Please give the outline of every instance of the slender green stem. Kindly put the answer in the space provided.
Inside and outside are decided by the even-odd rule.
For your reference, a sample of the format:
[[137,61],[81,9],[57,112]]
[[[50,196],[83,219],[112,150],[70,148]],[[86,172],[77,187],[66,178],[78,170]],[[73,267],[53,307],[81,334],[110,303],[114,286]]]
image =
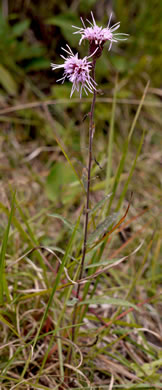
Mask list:
[[[83,275],[85,258],[86,254],[87,241],[88,231],[89,208],[90,198],[90,186],[91,176],[92,156],[92,147],[94,131],[95,130],[94,123],[94,112],[96,97],[97,92],[94,90],[90,113],[89,135],[89,143],[88,170],[88,180],[87,184],[86,201],[85,217],[84,232],[84,236],[83,247],[81,264],[80,268],[79,279],[81,279]],[[72,325],[76,325],[77,309],[77,302],[74,308],[74,309]],[[92,77],[94,81],[95,79],[95,70],[96,60],[94,60],[92,66]],[[81,284],[78,284],[76,294],[76,298],[79,299],[80,290]],[[72,329],[72,341],[74,341],[75,337],[75,326],[73,326]],[[70,355],[70,359],[71,361],[71,357]]]

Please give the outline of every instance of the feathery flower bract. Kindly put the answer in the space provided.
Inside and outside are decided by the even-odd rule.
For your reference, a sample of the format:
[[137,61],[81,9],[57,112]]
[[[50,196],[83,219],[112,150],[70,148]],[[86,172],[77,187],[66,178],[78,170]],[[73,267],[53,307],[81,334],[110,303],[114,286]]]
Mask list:
[[79,59],[78,57],[78,53],[74,54],[71,49],[68,45],[66,45],[67,49],[62,48],[68,55],[67,57],[61,56],[64,60],[64,64],[56,65],[58,64],[51,64],[52,68],[52,70],[63,68],[64,70],[63,77],[56,81],[62,81],[63,84],[66,78],[73,84],[72,87],[70,97],[72,96],[75,90],[76,90],[81,93],[80,94],[80,98],[82,95],[82,90],[84,90],[87,96],[88,92],[88,90],[91,94],[96,88],[96,83],[90,75],[90,72],[92,68],[92,64],[88,59],[92,56],[84,57],[83,59]]
[[127,40],[126,36],[128,36],[128,34],[120,33],[114,33],[120,26],[120,22],[118,22],[111,27],[110,26],[112,14],[110,16],[108,24],[106,28],[104,28],[97,26],[93,13],[91,11],[92,20],[93,24],[87,19],[86,19],[90,25],[90,27],[86,27],[86,26],[82,18],[81,19],[83,26],[84,27],[78,28],[80,27],[73,26],[71,26],[75,28],[79,31],[74,32],[74,34],[81,34],[81,38],[79,42],[79,44],[81,44],[83,40],[88,40],[90,43],[90,45],[93,45],[93,50],[98,46],[101,48],[103,48],[104,43],[108,41],[110,42],[109,49],[110,50],[113,42],[117,42],[121,40]]

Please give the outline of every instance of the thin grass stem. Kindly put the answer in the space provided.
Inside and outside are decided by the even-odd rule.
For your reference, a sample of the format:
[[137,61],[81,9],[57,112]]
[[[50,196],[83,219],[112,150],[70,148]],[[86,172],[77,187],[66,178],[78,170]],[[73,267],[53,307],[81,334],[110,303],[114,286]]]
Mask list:
[[[89,144],[88,151],[89,149],[88,155],[89,153],[88,160],[88,179],[87,183],[86,200],[85,220],[84,229],[84,236],[83,247],[81,263],[80,268],[79,279],[82,279],[84,269],[84,265],[86,253],[87,244],[88,230],[89,210],[90,198],[90,187],[91,177],[92,155],[92,150],[93,138],[95,129],[94,120],[94,113],[96,98],[97,93],[96,90],[94,90],[90,113],[89,135]],[[74,343],[75,337],[75,327],[74,325],[76,324],[77,312],[78,304],[76,303],[73,314],[72,325],[73,325],[72,330],[72,340]],[[92,77],[95,82],[95,69],[96,61],[94,58],[92,66]],[[77,301],[79,298],[81,284],[78,284],[76,294]],[[69,361],[71,361],[71,357],[72,351],[71,349],[69,356]]]

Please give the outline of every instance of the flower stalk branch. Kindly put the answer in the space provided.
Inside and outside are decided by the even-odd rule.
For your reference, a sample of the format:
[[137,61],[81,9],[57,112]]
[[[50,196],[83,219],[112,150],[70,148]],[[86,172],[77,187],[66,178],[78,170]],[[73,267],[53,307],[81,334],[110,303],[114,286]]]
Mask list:
[[[90,201],[90,187],[91,177],[92,155],[92,150],[93,138],[95,129],[94,120],[94,112],[97,92],[95,88],[93,92],[93,96],[90,113],[89,135],[89,146],[88,148],[89,152],[88,161],[88,175],[87,188],[86,205],[85,214],[84,235],[82,258],[80,268],[79,280],[83,278],[84,265],[86,253],[87,244],[88,230],[89,209]],[[95,83],[95,70],[96,60],[94,57],[92,64],[92,78]],[[72,325],[76,325],[77,307],[77,302],[74,308],[74,309]],[[81,284],[78,284],[77,289],[76,295],[77,301],[79,298]],[[75,326],[73,326],[72,329],[72,341],[76,340],[75,339]]]

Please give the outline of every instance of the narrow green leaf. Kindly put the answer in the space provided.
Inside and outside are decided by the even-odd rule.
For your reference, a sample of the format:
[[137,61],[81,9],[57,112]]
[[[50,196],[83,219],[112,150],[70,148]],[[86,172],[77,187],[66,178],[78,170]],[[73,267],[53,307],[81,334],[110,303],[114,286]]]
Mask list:
[[89,212],[89,216],[97,212],[104,204],[109,197],[110,199],[110,197],[112,194],[111,193],[107,195],[93,207]]
[[107,232],[107,230],[115,221],[118,215],[117,213],[113,213],[113,214],[105,218],[105,220],[98,225],[94,232],[90,234],[88,238],[87,243],[89,245],[95,241],[97,239],[103,234],[106,232]]
[[110,126],[109,135],[108,145],[107,156],[107,166],[106,183],[106,192],[108,192],[110,184],[111,173],[112,169],[112,155],[114,139],[114,133],[115,115],[116,104],[117,92],[117,88],[118,80],[116,76],[116,78],[115,88],[114,92],[112,109]]
[[74,225],[70,222],[64,217],[62,215],[55,213],[51,213],[53,214],[48,214],[48,216],[55,218],[60,219],[69,230],[72,231],[75,229],[75,225]]
[[108,260],[106,261],[102,261],[88,265],[84,266],[86,267],[86,269],[98,267],[105,266],[115,263],[117,260],[118,259],[113,259],[112,261]]
[[8,327],[19,339],[19,334],[15,331],[14,327],[10,324],[10,322],[5,319],[7,318],[4,318],[0,313],[0,321]]
[[59,284],[64,268],[65,265],[71,250],[78,228],[80,222],[80,218],[82,213],[82,209],[78,219],[71,237],[66,249],[65,253],[63,257],[62,262],[59,268],[51,294],[45,310],[40,324],[39,328],[35,337],[33,345],[33,349],[34,349],[41,331],[43,324],[48,314],[49,309],[52,303],[54,296],[55,293]]
[[78,299],[74,297],[75,298],[71,298],[73,299],[67,301],[66,304],[67,306],[71,306],[71,307],[75,306],[78,301]]
[[128,186],[132,177],[134,170],[136,166],[137,161],[139,154],[140,154],[144,139],[144,136],[145,132],[143,132],[139,145],[137,151],[134,161],[130,170],[128,178],[125,183],[124,186],[124,187],[120,196],[120,198],[117,206],[117,210],[119,210],[124,198],[128,188]]
[[18,22],[19,23],[14,24],[14,26],[12,28],[12,36],[15,37],[21,36],[28,28],[30,24],[30,22],[27,18],[26,20]]
[[114,198],[116,193],[117,188],[120,181],[120,177],[123,171],[127,154],[128,152],[128,147],[132,136],[138,119],[140,113],[142,108],[147,91],[148,90],[149,82],[148,82],[146,86],[142,97],[136,113],[133,121],[131,126],[129,134],[124,144],[122,156],[116,173],[114,182],[112,190],[112,195],[110,199],[109,206],[107,212],[108,215]]
[[[34,233],[32,229],[30,223],[29,225],[28,219],[25,214],[17,200],[15,198],[17,209],[18,209],[22,219],[26,227],[32,244],[36,246],[39,246],[39,242],[37,238],[36,238]],[[44,277],[47,287],[49,287],[49,284],[48,279],[46,273],[46,266],[44,262],[44,260],[39,249],[38,250],[36,253],[36,255],[39,260],[41,267],[43,270]]]
[[17,85],[15,81],[7,69],[1,64],[0,65],[0,82],[6,91],[11,95],[16,95],[17,91]]
[[0,255],[0,303],[3,303],[3,297],[4,291],[5,291],[8,301],[10,301],[10,297],[7,284],[5,273],[5,259],[7,248],[8,241],[10,228],[12,219],[13,218],[15,201],[15,192],[12,199],[11,208],[11,210],[9,214],[8,224],[3,238],[1,250]]
[[82,301],[78,303],[78,305],[91,304],[106,304],[118,306],[132,307],[136,310],[139,310],[139,308],[134,304],[128,301],[123,299],[113,298],[107,298],[106,296],[102,297],[97,296],[97,297],[91,299],[87,299]]
[[[20,234],[23,239],[31,244],[31,240],[29,236],[23,228],[18,220],[14,215],[13,217],[13,223],[15,227],[16,227]],[[4,213],[8,216],[9,216],[9,210],[3,205],[4,204],[0,202],[0,209],[2,209]]]

